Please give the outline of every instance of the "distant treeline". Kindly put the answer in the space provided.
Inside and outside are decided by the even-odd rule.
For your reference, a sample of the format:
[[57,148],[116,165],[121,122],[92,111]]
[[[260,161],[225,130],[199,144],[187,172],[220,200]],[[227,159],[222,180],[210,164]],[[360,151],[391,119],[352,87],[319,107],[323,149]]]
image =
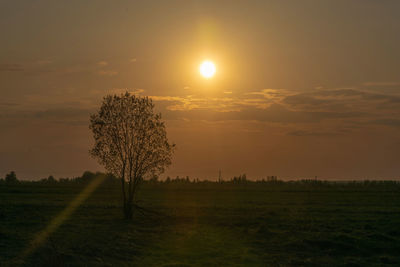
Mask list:
[[[285,181],[277,179],[277,176],[267,176],[266,178],[255,180],[248,180],[246,174],[243,174],[226,180],[220,179],[213,181],[209,180],[191,179],[189,176],[161,179],[155,176],[147,180],[143,181],[144,185],[150,185],[155,186],[160,185],[169,185],[177,187],[183,187],[189,185],[195,184],[201,187],[212,187],[216,185],[225,186],[241,184],[244,188],[254,186],[267,185],[271,189],[290,190],[295,189],[300,190],[304,189],[323,188],[350,188],[354,189],[371,188],[387,190],[400,190],[400,181],[390,180],[364,180],[342,181],[332,181],[312,179],[305,179]],[[56,179],[52,176],[34,181],[23,181],[19,180],[13,171],[0,180],[0,185],[15,184],[37,184],[50,185],[55,184],[75,185],[87,184],[98,178],[104,178],[103,186],[120,186],[120,180],[112,175],[99,172],[94,173],[89,171],[84,172],[82,176],[71,178],[62,178]]]

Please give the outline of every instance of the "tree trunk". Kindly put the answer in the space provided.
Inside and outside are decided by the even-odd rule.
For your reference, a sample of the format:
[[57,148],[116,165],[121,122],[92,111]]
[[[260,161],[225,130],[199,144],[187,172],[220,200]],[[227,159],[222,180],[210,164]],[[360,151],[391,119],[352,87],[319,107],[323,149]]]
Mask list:
[[133,216],[133,203],[129,201],[124,201],[124,215],[125,219],[131,220]]
[[126,191],[126,193],[124,193],[124,215],[125,219],[131,220],[133,216],[134,210],[134,199],[136,188],[135,184],[136,180],[136,178],[132,180],[132,178],[130,178],[128,184],[127,182],[128,187]]

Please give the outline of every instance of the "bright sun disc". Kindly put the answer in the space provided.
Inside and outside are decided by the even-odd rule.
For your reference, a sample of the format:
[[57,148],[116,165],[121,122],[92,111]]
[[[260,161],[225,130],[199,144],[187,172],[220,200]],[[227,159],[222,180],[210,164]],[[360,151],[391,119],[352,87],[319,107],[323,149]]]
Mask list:
[[204,61],[200,66],[200,74],[207,79],[208,79],[214,76],[215,72],[216,72],[216,68],[213,62],[209,61]]

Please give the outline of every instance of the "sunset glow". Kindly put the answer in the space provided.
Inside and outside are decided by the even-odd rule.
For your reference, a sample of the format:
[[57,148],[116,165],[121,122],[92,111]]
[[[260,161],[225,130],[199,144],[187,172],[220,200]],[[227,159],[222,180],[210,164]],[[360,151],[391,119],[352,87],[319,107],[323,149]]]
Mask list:
[[400,266],[400,212],[400,0],[336,0],[287,0],[218,1],[212,0],[96,1],[0,0],[0,148],[0,266],[206,266],[210,265],[225,266]]
[[[99,0],[89,7],[84,1],[69,1],[62,8],[52,0],[34,1],[22,0],[0,5],[2,34],[0,68],[1,91],[0,106],[0,178],[14,170],[21,179],[40,179],[51,174],[55,177],[77,177],[87,170],[99,171],[103,168],[87,154],[88,148],[92,143],[88,127],[89,115],[94,112],[105,95],[129,92],[150,97],[168,125],[167,129],[171,139],[178,147],[171,166],[163,176],[185,175],[213,180],[220,169],[227,178],[245,172],[251,180],[274,174],[289,179],[313,177],[317,175],[321,179],[373,179],[377,176],[388,179],[400,176],[399,158],[400,144],[400,66],[399,9],[400,1],[322,1],[314,0],[285,2],[264,0],[246,1],[158,1],[112,1]],[[80,44],[71,46],[78,39]]]

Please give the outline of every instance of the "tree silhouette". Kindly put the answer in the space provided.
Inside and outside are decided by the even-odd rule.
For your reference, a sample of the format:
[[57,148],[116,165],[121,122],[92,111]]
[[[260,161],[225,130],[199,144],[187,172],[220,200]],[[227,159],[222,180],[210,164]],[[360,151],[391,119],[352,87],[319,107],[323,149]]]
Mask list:
[[18,180],[14,171],[12,171],[6,175],[5,180],[8,183],[14,183],[18,182]]
[[108,95],[104,97],[99,112],[90,116],[90,128],[92,131],[95,142],[90,154],[100,162],[108,172],[121,179],[124,210],[123,208],[125,218],[131,219],[134,211],[136,192],[142,180],[163,173],[166,167],[170,166],[174,145],[168,142],[164,123],[161,119],[161,114],[154,113],[154,105],[151,98],[136,96],[127,92],[125,94],[119,95]]

